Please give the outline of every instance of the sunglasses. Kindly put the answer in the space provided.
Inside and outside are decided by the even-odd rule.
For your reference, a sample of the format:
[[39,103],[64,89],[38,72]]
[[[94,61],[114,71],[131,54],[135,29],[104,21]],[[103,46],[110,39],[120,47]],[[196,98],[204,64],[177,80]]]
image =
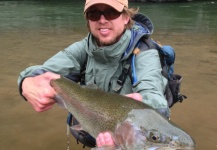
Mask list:
[[106,20],[113,20],[117,18],[121,15],[122,12],[119,12],[113,9],[108,9],[103,11],[95,10],[91,10],[87,12],[86,13],[86,18],[89,20],[94,21],[98,21],[100,18],[102,14],[104,16]]

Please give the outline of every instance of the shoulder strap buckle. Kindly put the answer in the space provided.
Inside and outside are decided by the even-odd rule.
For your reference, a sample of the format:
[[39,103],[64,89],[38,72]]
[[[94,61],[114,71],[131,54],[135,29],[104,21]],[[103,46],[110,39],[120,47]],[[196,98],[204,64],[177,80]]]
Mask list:
[[[126,61],[126,64],[125,64],[121,74],[118,79],[117,82],[117,84],[114,90],[116,92],[120,91],[120,90],[122,87],[125,81],[130,70],[130,66],[131,66],[129,61]],[[130,58],[127,58],[127,60],[131,58],[131,55],[130,57],[129,55]]]

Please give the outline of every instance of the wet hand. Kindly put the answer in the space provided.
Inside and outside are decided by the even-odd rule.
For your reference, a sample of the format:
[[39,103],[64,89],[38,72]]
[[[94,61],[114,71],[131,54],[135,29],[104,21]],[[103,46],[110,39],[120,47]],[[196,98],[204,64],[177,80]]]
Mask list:
[[37,112],[41,112],[47,110],[51,108],[55,102],[53,99],[56,93],[52,87],[50,86],[50,82],[53,78],[54,79],[60,78],[60,75],[49,72],[48,72],[41,75],[34,77],[28,77],[25,79],[24,80],[22,84],[22,94],[28,101]]
[[111,146],[114,145],[114,142],[110,133],[108,132],[103,132],[105,133],[101,133],[97,136],[96,141],[97,147],[107,146]]

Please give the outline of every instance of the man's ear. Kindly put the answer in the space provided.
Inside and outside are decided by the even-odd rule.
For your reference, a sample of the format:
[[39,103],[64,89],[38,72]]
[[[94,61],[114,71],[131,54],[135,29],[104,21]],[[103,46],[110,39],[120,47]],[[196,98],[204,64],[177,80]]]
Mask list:
[[127,25],[130,20],[130,17],[126,15],[123,15],[124,24]]

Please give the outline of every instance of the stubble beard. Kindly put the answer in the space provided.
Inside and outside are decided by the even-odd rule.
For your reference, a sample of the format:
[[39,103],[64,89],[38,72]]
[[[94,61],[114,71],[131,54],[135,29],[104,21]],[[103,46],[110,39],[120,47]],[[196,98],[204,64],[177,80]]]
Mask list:
[[104,46],[109,46],[114,44],[118,42],[123,34],[124,34],[125,30],[123,30],[123,32],[119,35],[108,41],[100,40],[100,37],[94,35],[91,31],[91,29],[88,22],[87,21],[87,26],[90,33],[92,33],[93,37],[95,38],[96,42],[99,47]]
[[107,41],[100,40],[100,39],[101,38],[97,37],[94,36],[96,40],[98,46],[109,46],[114,44],[118,42],[122,36],[124,34],[125,30],[119,35],[118,35],[112,39]]
[[97,45],[100,46],[109,46],[114,44],[118,41],[117,38],[115,38],[109,41],[103,41],[98,38],[94,37],[96,38]]

